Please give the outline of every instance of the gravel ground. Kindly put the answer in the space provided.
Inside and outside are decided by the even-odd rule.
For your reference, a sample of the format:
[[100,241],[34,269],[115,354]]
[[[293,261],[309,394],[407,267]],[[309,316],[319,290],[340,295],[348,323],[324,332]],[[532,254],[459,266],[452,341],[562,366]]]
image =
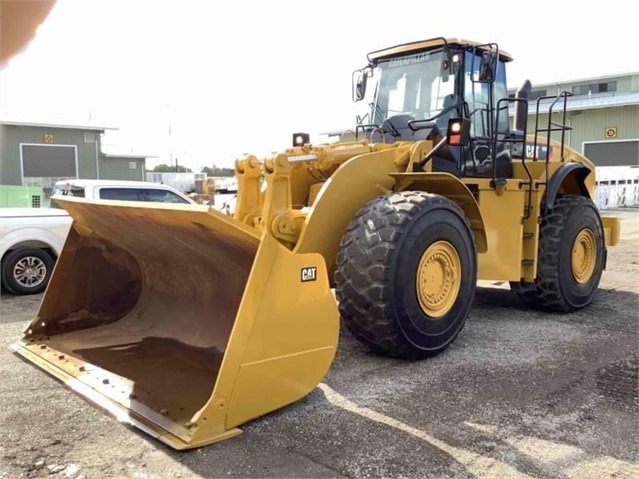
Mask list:
[[41,296],[19,297],[3,293],[0,301],[0,391],[0,435],[0,478],[219,478],[343,478],[634,478],[639,477],[639,363],[638,356],[639,296],[639,209],[612,211],[622,217],[622,243],[611,250],[599,293],[591,307],[570,315],[555,315],[525,308],[502,284],[480,284],[470,318],[456,342],[445,353],[426,361],[408,362],[373,355],[343,330],[336,359],[324,381],[303,400],[244,425],[242,435],[214,445],[183,452],[176,451],[103,413],[36,367],[20,359],[8,349],[37,311]]

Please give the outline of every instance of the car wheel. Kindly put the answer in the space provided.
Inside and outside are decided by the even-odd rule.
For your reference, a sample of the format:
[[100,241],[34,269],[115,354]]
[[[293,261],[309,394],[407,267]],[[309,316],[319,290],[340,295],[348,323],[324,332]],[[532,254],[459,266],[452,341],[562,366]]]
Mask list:
[[2,280],[3,284],[7,290],[15,294],[25,295],[41,293],[46,288],[54,266],[55,261],[45,250],[34,248],[21,248],[9,252],[2,261]]

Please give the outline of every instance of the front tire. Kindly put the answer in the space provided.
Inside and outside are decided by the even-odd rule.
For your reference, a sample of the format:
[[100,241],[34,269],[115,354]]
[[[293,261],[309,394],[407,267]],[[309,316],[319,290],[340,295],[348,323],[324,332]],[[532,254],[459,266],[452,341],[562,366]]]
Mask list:
[[403,358],[416,359],[432,356],[444,350],[453,342],[463,327],[474,300],[477,276],[476,251],[468,220],[459,206],[442,196],[416,191],[407,191],[382,196],[366,204],[351,222],[340,244],[341,248],[336,261],[335,288],[341,318],[348,330],[359,340],[376,352]]
[[38,294],[45,290],[52,272],[54,265],[54,260],[45,250],[34,248],[19,248],[8,253],[2,261],[2,280],[3,284],[8,291],[14,294],[21,295]]
[[534,285],[534,291],[527,293],[542,308],[555,311],[568,312],[578,310],[590,304],[598,288],[605,264],[605,247],[602,223],[596,206],[590,199],[582,196],[567,195],[559,198],[543,219],[540,228],[539,252],[537,278]]

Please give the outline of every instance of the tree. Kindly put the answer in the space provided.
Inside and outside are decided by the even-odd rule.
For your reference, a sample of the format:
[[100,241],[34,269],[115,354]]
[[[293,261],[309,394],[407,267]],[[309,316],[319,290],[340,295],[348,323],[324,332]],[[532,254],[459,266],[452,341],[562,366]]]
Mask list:
[[[155,166],[153,170],[155,172],[176,172],[176,170],[175,166],[173,166],[165,164],[160,164],[156,166]],[[181,165],[178,165],[177,170],[177,172],[185,172],[189,173],[193,171],[189,168],[185,167]]]
[[201,173],[205,173],[209,177],[231,177],[235,176],[235,172],[234,168],[220,168],[213,164],[212,167],[205,166],[200,169]]

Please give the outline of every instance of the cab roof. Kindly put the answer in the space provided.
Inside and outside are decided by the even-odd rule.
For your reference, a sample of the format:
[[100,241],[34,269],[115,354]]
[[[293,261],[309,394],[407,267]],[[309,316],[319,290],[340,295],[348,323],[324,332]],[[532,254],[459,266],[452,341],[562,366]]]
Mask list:
[[[450,38],[438,37],[436,38],[406,43],[383,49],[372,52],[367,55],[369,62],[376,63],[383,59],[418,51],[427,50],[447,44],[452,46],[465,47],[476,47],[487,46],[487,44],[458,38]],[[513,60],[512,56],[503,50],[499,50],[499,55],[502,60],[506,62]]]

